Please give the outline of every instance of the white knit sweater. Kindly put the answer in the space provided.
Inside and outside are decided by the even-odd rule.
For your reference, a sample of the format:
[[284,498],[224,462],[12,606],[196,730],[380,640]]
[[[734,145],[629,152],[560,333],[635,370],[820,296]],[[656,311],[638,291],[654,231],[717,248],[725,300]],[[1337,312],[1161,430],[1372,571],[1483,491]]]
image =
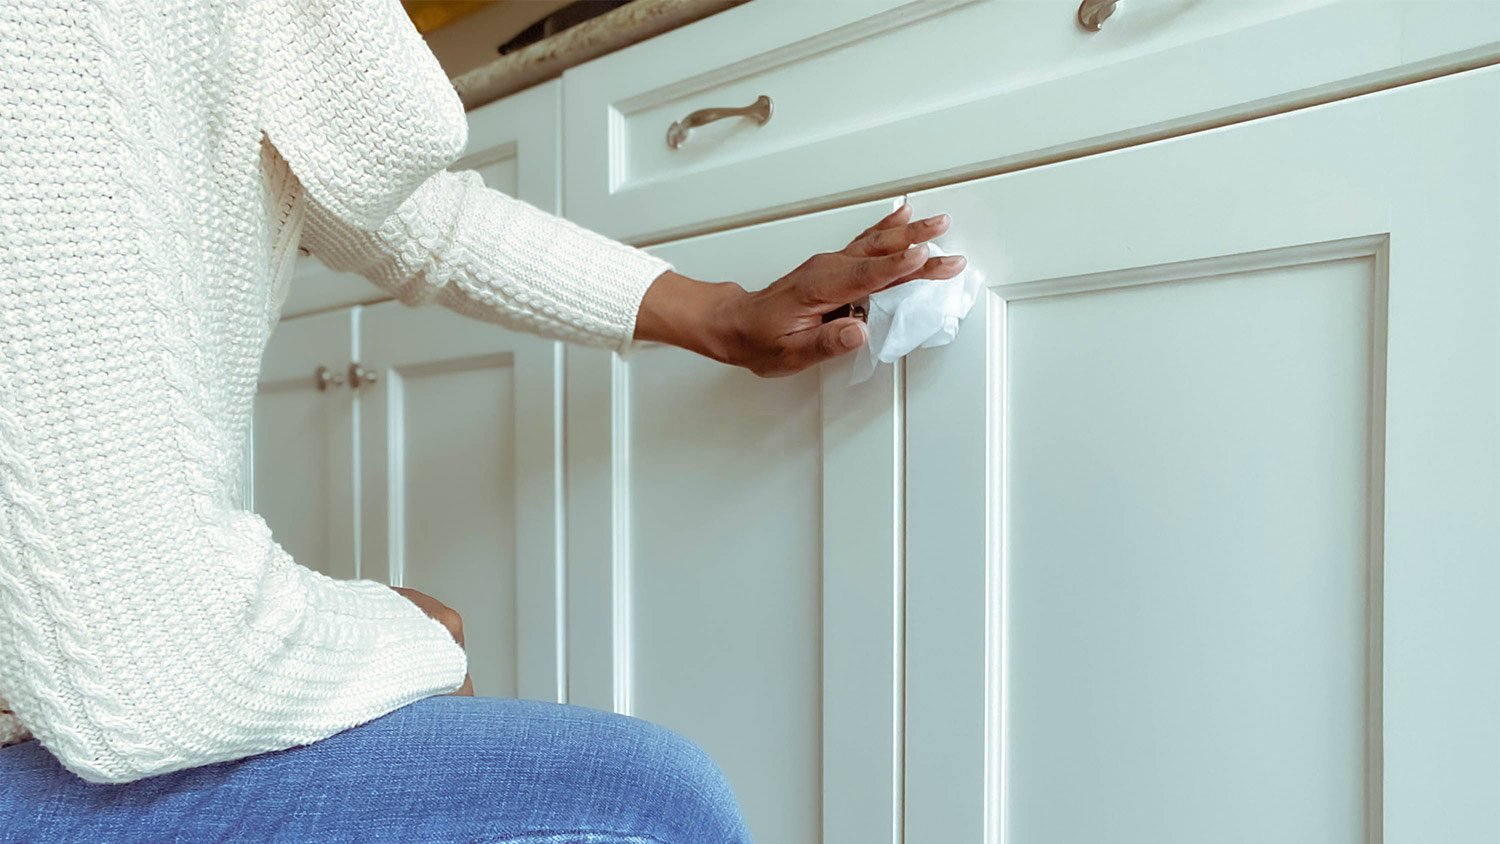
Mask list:
[[483,186],[477,174],[447,172],[467,139],[461,104],[395,0],[238,0],[162,3],[157,0],[9,0],[0,6],[0,711],[0,742],[34,736],[70,770],[92,782],[118,782],[311,742],[462,683],[467,661],[444,627],[380,582],[332,580],[297,563],[275,542],[261,517],[240,508],[241,463],[262,352],[277,318],[299,239],[332,267],[361,272],[410,305],[434,303],[482,320],[572,341],[622,349],[630,343],[639,302],[666,262],[582,229]]

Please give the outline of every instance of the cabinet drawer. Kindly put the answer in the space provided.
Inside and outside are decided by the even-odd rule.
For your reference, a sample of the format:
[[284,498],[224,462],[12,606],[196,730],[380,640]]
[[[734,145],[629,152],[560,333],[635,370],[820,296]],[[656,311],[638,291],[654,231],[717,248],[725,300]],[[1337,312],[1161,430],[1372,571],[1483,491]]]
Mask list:
[[[564,77],[565,142],[569,165],[564,206],[570,219],[620,239],[650,242],[1066,158],[1318,101],[1488,61],[1500,51],[1500,5],[1493,2],[1321,0],[1125,0],[1096,33],[1079,26],[1079,0],[1043,0],[1023,3],[967,0],[756,1],[572,69]],[[676,149],[668,144],[669,127],[699,109],[748,106],[763,95],[771,101],[768,122],[733,116],[694,127]]]

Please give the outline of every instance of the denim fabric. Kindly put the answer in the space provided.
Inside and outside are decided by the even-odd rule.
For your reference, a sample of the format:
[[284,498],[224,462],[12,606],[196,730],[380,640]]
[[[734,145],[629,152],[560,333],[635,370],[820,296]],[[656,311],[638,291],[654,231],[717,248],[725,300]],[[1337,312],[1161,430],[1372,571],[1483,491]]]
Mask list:
[[580,706],[496,698],[439,696],[424,699],[312,744],[115,785],[87,783],[65,770],[35,740],[0,749],[0,841],[44,844],[120,842],[439,842],[457,844],[747,844],[751,841],[725,775],[699,747],[681,735],[647,721]]

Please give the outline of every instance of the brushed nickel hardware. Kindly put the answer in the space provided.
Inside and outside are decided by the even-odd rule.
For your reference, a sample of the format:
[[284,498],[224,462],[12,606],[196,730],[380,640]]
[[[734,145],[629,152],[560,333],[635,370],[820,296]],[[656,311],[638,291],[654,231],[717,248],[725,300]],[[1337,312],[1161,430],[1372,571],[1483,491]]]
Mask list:
[[708,108],[695,111],[670,126],[667,135],[667,144],[672,149],[678,149],[687,140],[691,129],[715,121],[732,117],[745,117],[760,125],[766,124],[772,117],[772,101],[767,95],[761,95],[750,105],[738,108]]
[[348,381],[351,388],[357,389],[363,386],[376,383],[379,378],[379,370],[367,369],[357,362],[351,362],[348,369]]
[[319,391],[326,391],[331,387],[335,387],[343,385],[344,381],[344,375],[333,371],[320,364],[315,371],[315,382],[316,386]]
[[1087,31],[1096,32],[1100,30],[1104,22],[1116,11],[1119,0],[1082,0],[1077,13],[1077,20],[1080,26]]

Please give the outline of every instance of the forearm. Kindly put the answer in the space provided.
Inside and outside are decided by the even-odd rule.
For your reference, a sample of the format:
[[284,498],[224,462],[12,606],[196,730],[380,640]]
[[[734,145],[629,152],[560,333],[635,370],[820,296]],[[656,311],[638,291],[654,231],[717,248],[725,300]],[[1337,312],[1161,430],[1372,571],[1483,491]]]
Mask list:
[[704,282],[669,270],[658,276],[645,293],[637,316],[634,338],[639,341],[657,342],[676,346],[725,363],[732,363],[737,340],[734,325],[735,310],[747,294],[741,286],[732,282]]
[[351,227],[310,201],[302,243],[332,269],[360,273],[410,306],[435,304],[472,318],[555,339],[622,350],[629,344],[646,287],[672,265],[649,253],[605,237],[486,186],[474,171],[440,172],[427,181],[379,228],[369,231]]

